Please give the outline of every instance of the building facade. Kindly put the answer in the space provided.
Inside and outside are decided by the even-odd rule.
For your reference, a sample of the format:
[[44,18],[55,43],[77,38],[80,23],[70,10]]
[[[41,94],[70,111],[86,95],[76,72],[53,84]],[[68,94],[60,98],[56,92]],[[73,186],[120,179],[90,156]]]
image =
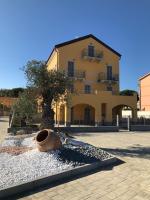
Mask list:
[[150,73],[147,74],[139,79],[139,83],[140,97],[140,110],[145,111],[150,111]]
[[123,107],[126,106],[130,107],[132,111],[132,116],[136,121],[136,96],[119,96],[119,62],[121,55],[106,44],[91,34],[86,36],[82,37],[66,42],[56,45],[55,46],[47,61],[48,70],[55,69],[60,70],[64,70],[70,78],[74,80],[71,90],[73,92],[71,96],[70,104],[67,105],[66,103],[61,101],[56,103],[54,110],[55,110],[55,122],[67,125],[73,124],[94,125],[106,125],[112,124],[116,119],[117,114],[121,117],[121,112]]
[[7,97],[0,97],[0,104],[1,104],[8,107],[9,109],[17,100],[17,98]]
[[3,115],[1,116],[5,115],[6,115],[6,116],[10,114],[10,110],[12,105],[17,101],[17,98],[5,97],[0,97],[0,116]]

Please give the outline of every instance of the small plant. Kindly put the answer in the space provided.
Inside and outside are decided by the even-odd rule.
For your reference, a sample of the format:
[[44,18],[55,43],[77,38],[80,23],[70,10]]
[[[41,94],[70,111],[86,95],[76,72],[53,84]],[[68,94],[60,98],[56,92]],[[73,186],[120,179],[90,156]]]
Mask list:
[[31,124],[33,116],[37,113],[37,102],[35,98],[31,94],[28,90],[23,93],[20,94],[18,99],[16,103],[13,105],[12,109],[13,113],[12,124],[11,126],[20,126],[20,125],[24,126],[27,124],[25,123]]

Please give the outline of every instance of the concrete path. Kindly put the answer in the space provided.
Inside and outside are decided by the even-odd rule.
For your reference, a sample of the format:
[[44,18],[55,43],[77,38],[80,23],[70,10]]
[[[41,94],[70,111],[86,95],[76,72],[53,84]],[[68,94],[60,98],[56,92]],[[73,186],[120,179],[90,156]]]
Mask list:
[[28,200],[32,199],[39,200],[97,200],[95,199],[104,200],[150,200],[150,132],[144,133],[127,133],[124,132],[120,133],[104,133],[78,134],[77,138],[81,140],[103,148],[104,149],[112,153],[118,157],[126,163],[119,165],[112,168],[109,167],[98,172],[60,185],[37,192],[26,197],[20,199]]
[[8,117],[1,117],[0,115],[0,142],[1,144],[4,139],[7,133],[7,129],[9,125],[8,122],[9,124],[8,120],[9,121]]

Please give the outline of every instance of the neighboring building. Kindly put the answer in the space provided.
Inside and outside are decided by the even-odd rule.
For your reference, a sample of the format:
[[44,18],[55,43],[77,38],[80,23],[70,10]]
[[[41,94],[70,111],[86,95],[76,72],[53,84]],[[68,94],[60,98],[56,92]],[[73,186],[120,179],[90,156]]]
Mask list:
[[61,122],[67,125],[74,124],[82,124],[95,125],[112,124],[113,121],[116,120],[116,115],[121,115],[122,107],[127,106],[132,109],[132,115],[134,119],[136,119],[137,111],[137,99],[136,95],[132,96],[119,96],[119,62],[121,55],[106,44],[91,34],[86,36],[82,37],[66,42],[56,45],[50,55],[47,62],[48,70],[55,69],[61,70],[65,70],[68,76],[74,80],[71,90],[78,94],[72,94],[71,98],[71,102],[69,106],[66,105],[66,103],[61,101],[56,103],[55,108],[55,117],[56,123]]
[[1,104],[9,108],[17,101],[17,98],[7,97],[0,97],[0,104]]
[[17,98],[5,97],[0,97],[0,116],[3,115],[9,115],[10,113],[11,107],[17,100]]
[[139,79],[139,83],[140,97],[140,110],[146,111],[150,111],[150,73],[147,74]]

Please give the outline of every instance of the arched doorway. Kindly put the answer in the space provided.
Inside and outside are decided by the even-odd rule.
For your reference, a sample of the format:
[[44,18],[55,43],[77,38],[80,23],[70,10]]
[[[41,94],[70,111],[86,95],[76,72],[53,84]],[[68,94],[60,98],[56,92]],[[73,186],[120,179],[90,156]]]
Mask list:
[[[130,115],[131,120],[133,118],[133,114],[134,110],[133,108],[127,105],[121,104],[122,105],[118,105],[114,107],[113,106],[112,113],[112,119],[113,125],[116,125],[117,124],[117,120],[118,120],[119,126],[120,128],[127,129],[127,119]],[[124,116],[122,112],[125,110],[127,111],[127,114],[125,115]]]
[[95,125],[95,108],[88,104],[78,104],[74,106],[71,109],[71,124],[82,125]]

